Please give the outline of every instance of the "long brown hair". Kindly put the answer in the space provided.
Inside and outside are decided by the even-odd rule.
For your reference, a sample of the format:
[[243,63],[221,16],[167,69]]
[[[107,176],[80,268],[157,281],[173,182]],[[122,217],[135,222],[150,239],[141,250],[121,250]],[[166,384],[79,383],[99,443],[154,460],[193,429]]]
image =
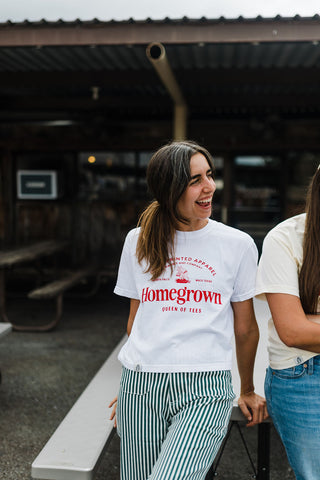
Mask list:
[[303,244],[303,261],[299,277],[299,286],[301,303],[305,313],[313,314],[317,312],[317,306],[320,289],[320,169],[319,166],[311,181],[308,190],[306,202],[306,220]]
[[145,259],[147,264],[146,272],[150,272],[152,281],[159,277],[163,272],[167,263],[174,255],[174,239],[179,221],[188,225],[188,220],[180,215],[177,209],[177,202],[188,186],[190,179],[190,161],[192,156],[197,153],[203,154],[213,172],[213,161],[211,155],[206,149],[191,141],[182,141],[169,143],[158,150],[152,157],[147,168],[147,181],[148,187],[155,200],[146,208],[140,217],[138,224],[141,228],[137,245],[136,253],[139,264]]

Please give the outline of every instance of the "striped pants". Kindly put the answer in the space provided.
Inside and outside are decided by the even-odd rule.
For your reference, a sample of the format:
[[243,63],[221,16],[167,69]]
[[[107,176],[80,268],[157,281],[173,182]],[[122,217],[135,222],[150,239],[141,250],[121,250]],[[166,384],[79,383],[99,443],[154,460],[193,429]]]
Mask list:
[[234,396],[231,381],[231,371],[181,373],[165,373],[137,372],[123,368],[116,412],[118,433],[121,439],[120,448],[121,480],[203,480],[215,457],[226,433],[231,413]]

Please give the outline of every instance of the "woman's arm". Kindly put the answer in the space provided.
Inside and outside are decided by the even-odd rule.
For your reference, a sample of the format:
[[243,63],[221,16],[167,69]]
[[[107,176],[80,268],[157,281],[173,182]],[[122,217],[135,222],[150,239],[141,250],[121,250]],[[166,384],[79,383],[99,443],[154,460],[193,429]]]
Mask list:
[[130,308],[128,320],[127,325],[127,332],[128,336],[130,335],[134,321],[136,314],[140,304],[140,301],[136,299],[130,299]]
[[252,299],[241,302],[233,302],[232,305],[234,313],[234,327],[237,361],[241,384],[241,390],[238,402],[240,408],[248,420],[247,426],[252,426],[263,421],[268,415],[265,399],[254,392],[253,374],[255,357],[259,338],[259,330],[256,321],[254,312]]
[[318,315],[306,315],[303,310],[299,297],[293,295],[280,293],[266,293],[266,296],[274,323],[278,334],[280,338],[287,346],[299,348],[313,352],[320,353],[320,328]]

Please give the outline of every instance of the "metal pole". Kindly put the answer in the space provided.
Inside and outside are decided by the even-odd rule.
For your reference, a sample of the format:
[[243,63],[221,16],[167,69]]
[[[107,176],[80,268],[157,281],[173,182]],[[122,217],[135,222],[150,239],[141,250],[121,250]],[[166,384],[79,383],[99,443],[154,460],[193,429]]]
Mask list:
[[164,46],[160,43],[152,43],[147,46],[146,52],[147,56],[170,95],[174,103],[173,135],[174,140],[182,140],[186,139],[187,125],[187,106],[182,93],[173,73],[167,58],[166,52]]

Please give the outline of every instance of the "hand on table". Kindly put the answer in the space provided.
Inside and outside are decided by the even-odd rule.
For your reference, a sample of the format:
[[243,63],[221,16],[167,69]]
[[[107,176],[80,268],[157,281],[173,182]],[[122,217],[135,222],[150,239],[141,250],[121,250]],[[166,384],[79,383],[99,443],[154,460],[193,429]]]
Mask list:
[[242,412],[248,421],[247,426],[250,427],[262,422],[269,416],[267,409],[266,402],[264,398],[252,391],[252,392],[247,393],[240,395],[238,400],[238,404]]
[[113,407],[110,417],[110,420],[113,420],[114,418],[114,427],[115,429],[117,427],[116,416],[117,397],[115,397],[110,403],[108,407],[110,408]]

